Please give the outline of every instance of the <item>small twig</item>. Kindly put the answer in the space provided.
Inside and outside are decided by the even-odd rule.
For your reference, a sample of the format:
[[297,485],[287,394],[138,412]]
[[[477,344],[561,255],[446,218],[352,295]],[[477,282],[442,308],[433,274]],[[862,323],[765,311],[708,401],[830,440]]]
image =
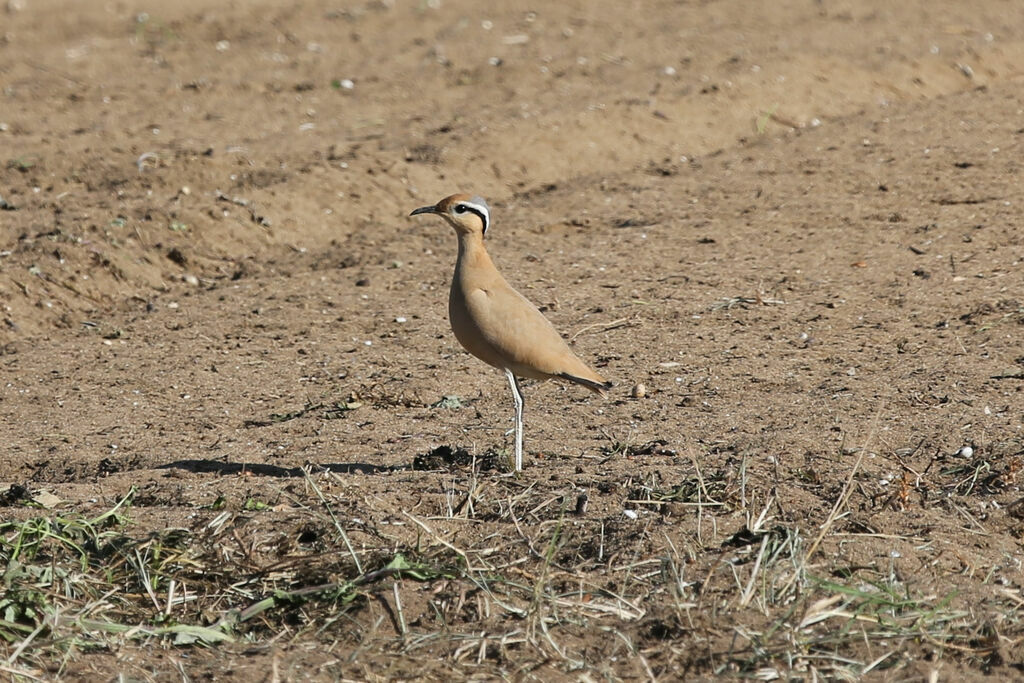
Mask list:
[[884,405],[883,402],[875,414],[874,421],[851,471],[845,483],[841,494],[835,503],[826,520],[822,525],[821,530],[803,558],[802,566],[797,569],[783,587],[780,594],[787,592],[801,572],[808,564],[826,535],[840,515],[840,511],[844,508],[853,490],[854,480],[868,450],[867,446],[874,434]]
[[399,627],[400,627],[401,635],[404,639],[407,633],[407,628],[400,596],[399,587],[399,582],[396,580],[393,584],[393,590]]
[[631,320],[630,318],[622,318],[617,320],[606,323],[594,323],[583,327],[578,330],[570,337],[570,341],[574,341],[580,335],[590,330],[599,328],[603,332],[605,332],[622,327],[628,326]]
[[748,582],[741,596],[739,603],[739,607],[746,607],[749,603],[752,597],[754,590],[756,578],[760,570],[770,536],[770,534],[764,534],[762,538],[761,546]]
[[173,578],[169,580],[166,606],[164,612],[166,616],[170,615],[173,608],[175,591],[178,583]]
[[744,306],[752,304],[763,305],[785,305],[785,300],[769,298],[758,295],[755,297],[746,297],[742,296],[734,297],[725,297],[710,306],[709,310],[715,311],[724,309],[728,310],[738,305]]
[[479,571],[472,568],[468,555],[463,551],[441,537],[423,522],[404,510],[401,513],[408,518],[429,534],[440,543],[454,552],[462,559],[466,566],[467,571]]
[[36,681],[43,681],[43,678],[27,671],[10,667],[2,664],[0,664],[0,672],[8,673],[12,675],[14,679],[27,678]]
[[335,527],[341,536],[354,561],[357,570],[361,575],[363,571],[361,563],[344,529],[323,494],[310,475],[308,470],[304,470],[306,480],[318,497],[326,509],[332,520]]
[[51,67],[45,65],[31,60],[25,60],[25,63],[34,68],[45,73],[59,76],[81,87],[87,87],[86,83],[76,78],[65,71]]
[[861,671],[858,673],[862,676],[865,675],[874,669],[884,661],[894,654],[895,654],[895,651],[890,651],[880,656],[870,663]]
[[21,655],[22,653],[47,626],[46,621],[41,621],[39,625],[22,641],[10,656],[7,661],[8,665],[12,665]]

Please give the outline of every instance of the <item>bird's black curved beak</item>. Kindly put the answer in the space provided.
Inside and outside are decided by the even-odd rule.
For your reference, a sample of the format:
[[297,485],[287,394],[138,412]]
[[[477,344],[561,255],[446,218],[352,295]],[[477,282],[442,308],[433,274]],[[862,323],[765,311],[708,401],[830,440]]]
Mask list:
[[425,207],[421,207],[414,210],[409,214],[411,216],[420,214],[431,213],[438,213],[436,206],[427,206]]

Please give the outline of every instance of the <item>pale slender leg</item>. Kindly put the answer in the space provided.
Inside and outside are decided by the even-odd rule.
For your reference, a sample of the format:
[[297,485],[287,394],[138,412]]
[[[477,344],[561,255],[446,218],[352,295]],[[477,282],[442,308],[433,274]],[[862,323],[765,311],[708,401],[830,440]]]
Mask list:
[[515,470],[519,472],[522,468],[523,448],[523,409],[524,403],[521,389],[515,376],[510,370],[506,369],[505,372],[512,392],[515,405]]

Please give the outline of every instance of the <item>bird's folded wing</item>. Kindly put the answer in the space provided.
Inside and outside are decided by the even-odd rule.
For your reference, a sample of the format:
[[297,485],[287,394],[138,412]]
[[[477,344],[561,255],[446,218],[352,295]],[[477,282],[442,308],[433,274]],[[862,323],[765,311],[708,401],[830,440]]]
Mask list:
[[567,375],[589,378],[595,375],[571,350],[553,326],[531,302],[510,287],[493,287],[487,291],[480,289],[467,293],[467,307],[469,315],[480,335],[493,349],[503,357],[514,372],[527,377],[560,376]]

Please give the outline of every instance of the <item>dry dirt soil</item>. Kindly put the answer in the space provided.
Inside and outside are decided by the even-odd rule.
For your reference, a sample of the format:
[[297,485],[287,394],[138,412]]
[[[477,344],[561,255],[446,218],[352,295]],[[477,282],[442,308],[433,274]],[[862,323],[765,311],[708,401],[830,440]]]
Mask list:
[[[1024,4],[1016,0],[880,0],[472,2],[468,0],[143,3],[138,0],[6,0],[0,11],[0,568],[0,672],[12,680],[613,680],[746,679],[1004,680],[1024,677],[1024,602],[1020,536],[1024,528],[1024,231]],[[456,240],[443,221],[407,213],[459,190],[482,195],[493,205],[488,247],[499,268],[616,387],[607,400],[556,384],[526,384],[526,469],[508,472],[512,404],[503,376],[462,351],[449,331],[445,305]]]

